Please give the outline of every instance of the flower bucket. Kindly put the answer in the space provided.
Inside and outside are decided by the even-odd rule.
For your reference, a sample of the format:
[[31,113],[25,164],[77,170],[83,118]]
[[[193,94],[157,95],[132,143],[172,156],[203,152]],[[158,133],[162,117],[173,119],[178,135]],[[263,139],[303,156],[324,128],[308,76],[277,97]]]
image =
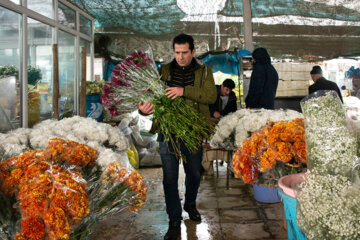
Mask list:
[[278,189],[265,186],[263,186],[253,185],[254,196],[256,201],[264,203],[273,203],[280,202],[281,200],[278,194]]
[[103,118],[103,112],[104,108],[101,102],[100,95],[87,95],[86,98],[86,117],[92,118],[99,122],[102,122]]
[[304,173],[299,173],[297,174],[293,174],[285,176],[280,178],[278,182],[279,186],[278,192],[281,197],[283,202],[285,215],[287,235],[288,239],[295,240],[307,240],[307,239],[303,232],[298,228],[296,218],[297,209],[296,190],[297,185],[304,181]]

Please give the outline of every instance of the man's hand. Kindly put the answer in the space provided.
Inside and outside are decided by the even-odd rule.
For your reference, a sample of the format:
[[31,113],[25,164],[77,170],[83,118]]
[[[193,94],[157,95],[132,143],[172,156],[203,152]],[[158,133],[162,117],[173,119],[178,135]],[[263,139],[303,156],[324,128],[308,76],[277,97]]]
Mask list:
[[142,104],[141,100],[138,105],[139,105],[139,111],[145,115],[149,115],[153,113],[154,112],[153,109],[153,105],[152,105],[150,100],[149,100],[143,104]]
[[213,118],[219,119],[221,117],[220,113],[216,111],[217,112],[214,112],[213,116],[215,117]]
[[169,87],[165,89],[166,93],[164,94],[169,98],[170,98],[174,99],[178,97],[183,96],[184,88],[180,87]]

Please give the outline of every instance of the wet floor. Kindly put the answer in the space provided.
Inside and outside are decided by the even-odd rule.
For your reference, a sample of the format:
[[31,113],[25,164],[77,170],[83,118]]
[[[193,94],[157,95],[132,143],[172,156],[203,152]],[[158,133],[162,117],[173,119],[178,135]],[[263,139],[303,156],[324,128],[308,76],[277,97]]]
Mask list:
[[[256,201],[253,196],[252,186],[243,184],[241,180],[231,177],[229,181],[229,188],[226,187],[226,162],[223,166],[219,166],[219,176],[213,175],[203,175],[201,182],[197,202],[197,207],[202,216],[201,224],[190,220],[186,212],[183,211],[183,221],[181,227],[181,239],[202,240],[234,240],[277,239],[287,239],[286,232],[283,227],[283,222],[284,216],[282,203],[261,203]],[[99,223],[92,239],[117,240],[131,240],[135,239],[148,240],[158,240],[163,239],[168,227],[168,218],[165,209],[164,195],[162,185],[162,170],[160,166],[159,168],[145,168],[139,170],[148,183],[149,189],[147,197],[147,204],[135,214],[125,211],[100,222]],[[184,185],[184,174],[181,170],[179,181],[179,190],[182,200],[185,192]]]

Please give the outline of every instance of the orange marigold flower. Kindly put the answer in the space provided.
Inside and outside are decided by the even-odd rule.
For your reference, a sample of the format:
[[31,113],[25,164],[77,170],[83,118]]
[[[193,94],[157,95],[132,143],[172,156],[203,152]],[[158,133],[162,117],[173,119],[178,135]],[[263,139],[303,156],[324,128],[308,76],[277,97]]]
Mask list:
[[45,226],[43,221],[41,218],[33,216],[31,216],[21,221],[21,235],[20,233],[19,238],[20,240],[22,236],[26,238],[24,239],[31,240],[41,240],[44,238],[45,234]]
[[287,142],[277,142],[274,144],[278,153],[276,157],[276,159],[277,161],[288,162],[294,157],[294,152],[291,143]]
[[54,208],[50,207],[46,213],[44,219],[45,224],[48,229],[48,234],[51,240],[52,239],[68,239],[70,238],[69,233],[71,229],[71,227],[68,221],[66,214],[63,209],[59,208]]
[[72,217],[73,222],[76,223],[78,222],[87,215],[90,211],[88,204],[88,195],[79,193],[72,190],[68,190],[66,191],[67,201],[67,211]]
[[53,138],[55,139],[50,139],[49,144],[48,142],[47,149],[52,153],[54,162],[62,163],[65,162],[70,165],[74,165],[82,167],[85,167],[86,165],[94,163],[98,155],[96,150],[84,144],[76,143],[78,142],[70,141],[66,142],[65,140],[57,138]]
[[16,233],[15,236],[15,240],[27,240],[27,239],[24,235],[20,233]]
[[306,153],[306,146],[305,142],[300,141],[296,141],[293,145],[293,147],[295,151],[295,158],[297,162],[302,163],[306,163],[307,156]]

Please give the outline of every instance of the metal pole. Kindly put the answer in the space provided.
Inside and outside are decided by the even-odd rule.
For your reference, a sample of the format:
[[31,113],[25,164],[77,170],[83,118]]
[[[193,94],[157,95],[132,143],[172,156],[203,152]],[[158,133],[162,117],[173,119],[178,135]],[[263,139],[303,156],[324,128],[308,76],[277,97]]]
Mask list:
[[82,117],[86,117],[86,47],[81,47],[81,74],[80,99],[80,116]]
[[243,8],[243,15],[244,33],[244,48],[250,51],[253,51],[254,47],[253,45],[252,28],[252,21],[251,4],[251,0],[242,0]]
[[[28,61],[28,18],[27,14],[24,13],[22,16],[22,45],[21,49],[22,53],[22,60],[20,64],[20,68],[19,75],[21,83],[21,109],[21,126],[25,128],[29,127],[28,126],[28,73],[27,69]],[[23,3],[26,7],[27,2],[28,1],[23,1]]]
[[59,89],[59,72],[58,53],[58,44],[53,44],[53,87],[53,118],[58,119],[59,119],[59,100],[60,96]]

